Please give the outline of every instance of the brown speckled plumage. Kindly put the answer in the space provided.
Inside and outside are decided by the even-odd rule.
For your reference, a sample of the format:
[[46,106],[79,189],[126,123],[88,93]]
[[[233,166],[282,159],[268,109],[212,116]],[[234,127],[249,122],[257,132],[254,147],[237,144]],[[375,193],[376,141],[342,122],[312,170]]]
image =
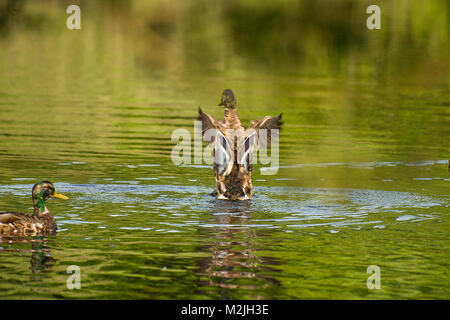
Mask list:
[[15,212],[0,212],[0,235],[14,235],[21,236],[28,235],[51,234],[57,231],[57,225],[52,215],[45,205],[45,202],[50,198],[68,199],[68,198],[56,192],[53,184],[47,181],[42,181],[33,185],[32,194],[34,209],[33,215]]
[[214,163],[214,169],[216,181],[216,189],[212,194],[216,196],[220,199],[238,200],[251,199],[253,195],[253,188],[251,180],[252,164],[247,155],[244,161],[238,162],[238,158],[247,151],[251,151],[259,146],[254,140],[248,141],[259,135],[259,131],[264,128],[267,133],[267,140],[261,141],[263,146],[269,145],[272,139],[271,134],[271,129],[280,129],[282,124],[281,119],[281,114],[277,117],[273,117],[267,116],[258,121],[252,121],[249,127],[246,131],[240,121],[237,112],[237,103],[232,90],[226,89],[223,93],[219,106],[224,106],[225,108],[223,121],[217,120],[210,115],[206,114],[199,107],[199,114],[198,119],[202,121],[202,134],[204,135],[211,129],[219,133],[216,136],[212,137],[210,141],[215,143],[214,150],[215,157],[221,151],[220,157],[224,155],[229,162],[224,165]]
[[0,213],[0,234],[28,235],[46,234],[55,232],[57,228],[56,222],[50,212],[49,212],[42,217],[38,217],[21,213]]

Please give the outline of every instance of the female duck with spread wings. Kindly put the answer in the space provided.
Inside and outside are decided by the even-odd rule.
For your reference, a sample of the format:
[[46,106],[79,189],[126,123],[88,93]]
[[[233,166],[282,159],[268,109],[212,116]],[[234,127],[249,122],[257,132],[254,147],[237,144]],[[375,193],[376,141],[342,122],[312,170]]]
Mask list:
[[272,137],[272,129],[280,130],[282,124],[281,120],[282,114],[277,117],[266,116],[258,121],[252,121],[248,129],[244,129],[238,117],[236,107],[237,102],[231,89],[226,89],[222,95],[220,106],[225,106],[224,119],[220,121],[210,115],[206,114],[199,107],[199,114],[198,119],[202,121],[202,135],[214,144],[214,168],[216,183],[216,189],[213,193],[218,199],[241,200],[251,199],[253,195],[253,188],[251,180],[252,162],[252,154],[261,144],[265,147],[270,144]]

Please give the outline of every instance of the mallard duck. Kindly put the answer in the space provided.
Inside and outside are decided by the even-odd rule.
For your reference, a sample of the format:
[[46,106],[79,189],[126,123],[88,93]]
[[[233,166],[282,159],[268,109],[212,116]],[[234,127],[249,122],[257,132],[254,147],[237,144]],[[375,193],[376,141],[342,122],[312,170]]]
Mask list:
[[[258,121],[251,121],[249,128],[245,130],[240,121],[237,112],[237,103],[232,89],[227,89],[223,91],[219,106],[225,106],[224,119],[220,121],[210,115],[206,114],[199,108],[198,120],[202,121],[202,135],[204,139],[214,143],[214,161],[213,168],[215,173],[216,187],[212,194],[218,197],[218,199],[241,200],[251,199],[253,196],[253,188],[251,179],[252,165],[252,152],[258,148],[261,143],[264,147],[270,144],[272,135],[271,129],[280,129],[282,124],[281,120],[282,114],[276,117],[266,116]],[[264,135],[259,133],[264,130]]]
[[31,235],[53,233],[57,230],[57,225],[52,215],[46,206],[46,201],[50,198],[56,198],[65,200],[70,199],[56,191],[52,183],[48,181],[42,181],[35,184],[32,189],[32,198],[34,209],[33,215],[14,212],[0,212],[0,234],[17,235]]

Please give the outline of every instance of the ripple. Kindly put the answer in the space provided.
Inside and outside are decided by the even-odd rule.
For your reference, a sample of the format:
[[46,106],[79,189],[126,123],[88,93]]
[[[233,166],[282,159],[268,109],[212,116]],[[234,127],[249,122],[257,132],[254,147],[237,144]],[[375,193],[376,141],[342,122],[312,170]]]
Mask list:
[[396,220],[399,221],[406,221],[411,220],[419,218],[418,217],[411,215],[402,215],[404,216],[397,217]]
[[[447,205],[443,201],[427,196],[404,192],[363,189],[283,187],[255,187],[256,195],[252,201],[238,202],[217,200],[209,195],[210,189],[202,186],[180,185],[142,184],[127,180],[106,184],[77,184],[57,183],[57,188],[72,197],[70,202],[54,203],[56,213],[61,206],[67,208],[64,214],[58,218],[58,224],[65,225],[93,224],[100,223],[108,228],[120,222],[119,230],[155,230],[163,232],[157,225],[162,224],[170,225],[171,229],[163,229],[168,232],[181,232],[195,226],[211,228],[222,227],[281,229],[323,228],[345,228],[350,227],[354,230],[365,225],[372,225],[376,229],[386,228],[394,222],[414,222],[440,218],[439,214],[429,211],[435,208]],[[29,195],[30,185],[0,185],[0,194],[14,194]],[[239,221],[230,224],[225,221],[215,222],[209,219],[223,219],[233,218]],[[95,218],[96,222],[90,222],[88,218],[91,211],[97,212]],[[404,214],[411,210],[423,210],[416,215]],[[106,206],[104,212],[98,212],[97,206]],[[145,220],[148,226],[136,227]]]
[[440,164],[448,164],[448,159],[442,160],[427,160],[414,162],[400,161],[383,161],[361,162],[342,162],[320,163],[308,163],[298,164],[284,165],[280,165],[279,168],[292,168],[315,167],[329,167],[338,166],[350,168],[364,168],[387,167],[403,166],[410,167],[415,167],[430,166]]

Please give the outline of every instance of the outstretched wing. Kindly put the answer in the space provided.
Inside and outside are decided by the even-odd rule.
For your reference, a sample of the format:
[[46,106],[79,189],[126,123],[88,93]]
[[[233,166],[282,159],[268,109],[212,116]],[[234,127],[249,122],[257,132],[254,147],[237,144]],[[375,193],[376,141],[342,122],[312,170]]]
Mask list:
[[259,140],[262,146],[266,147],[271,144],[272,138],[272,130],[280,130],[283,123],[281,120],[282,114],[278,115],[280,116],[274,117],[266,116],[258,121],[252,121],[248,130],[253,129],[257,131]]
[[281,121],[282,113],[277,117],[273,117],[267,116],[258,121],[252,121],[249,127],[240,138],[238,144],[238,164],[242,165],[247,173],[251,170],[253,162],[252,157],[253,151],[258,149],[259,146],[267,147],[271,143],[274,138],[278,136],[278,131],[275,135],[273,130],[280,130],[283,123]]
[[227,175],[231,172],[233,164],[233,152],[232,145],[226,137],[221,131],[217,129],[214,141],[214,167],[216,174]]
[[[199,108],[198,110],[199,114],[197,118],[197,119],[201,121],[202,123],[202,138],[208,130],[213,129],[219,129],[221,123],[213,117],[211,115],[204,113],[200,107]],[[214,141],[214,135],[208,135],[210,138],[210,142]]]
[[249,128],[245,131],[243,136],[239,139],[238,146],[238,158],[237,160],[239,165],[242,165],[247,173],[251,170],[253,162],[252,156],[254,150],[258,149],[258,143],[257,130]]
[[223,175],[227,175],[231,172],[233,164],[233,150],[232,145],[223,132],[222,123],[210,115],[203,112],[199,106],[199,114],[197,119],[202,122],[202,138],[209,140],[210,143],[214,143],[214,156],[213,154],[214,162],[214,169],[217,174]]

